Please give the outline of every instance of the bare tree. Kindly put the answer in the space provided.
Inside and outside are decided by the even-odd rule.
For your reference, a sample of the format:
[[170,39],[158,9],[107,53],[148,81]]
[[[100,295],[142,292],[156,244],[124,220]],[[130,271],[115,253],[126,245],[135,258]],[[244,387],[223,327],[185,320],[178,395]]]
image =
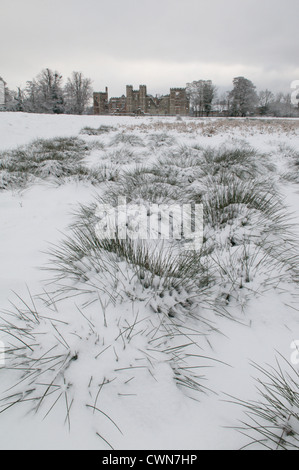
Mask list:
[[92,81],[88,78],[84,78],[82,72],[78,72],[74,71],[71,78],[68,78],[67,83],[64,89],[65,98],[66,106],[66,110],[68,113],[81,115],[85,112],[88,105],[92,96],[93,91],[91,85]]
[[6,85],[5,88],[5,109],[8,111],[21,111],[23,110],[21,105],[22,103],[22,92],[20,88],[17,89],[17,91],[9,89]]
[[37,112],[39,111],[41,107],[39,89],[37,82],[34,78],[33,80],[29,81],[27,81],[25,91],[25,100],[24,105],[25,111],[30,112]]
[[229,108],[229,98],[228,96],[229,92],[224,92],[216,99],[215,103],[215,107],[219,114],[222,115],[227,115]]
[[285,94],[281,92],[280,92],[276,94],[275,99],[271,104],[270,106],[271,112],[274,116],[279,117],[287,117],[298,116],[298,112],[296,107],[292,104],[291,98],[291,94],[289,93]]
[[260,91],[258,96],[259,100],[259,110],[261,115],[267,115],[272,112],[271,111],[271,106],[274,102],[275,101],[275,97],[273,93],[270,90],[266,89],[267,90]]
[[190,102],[190,108],[195,116],[201,116],[205,115],[208,116],[211,112],[213,100],[215,99],[216,93],[217,88],[213,85],[211,80],[201,80],[197,81],[193,81],[192,83],[187,83],[186,89]]

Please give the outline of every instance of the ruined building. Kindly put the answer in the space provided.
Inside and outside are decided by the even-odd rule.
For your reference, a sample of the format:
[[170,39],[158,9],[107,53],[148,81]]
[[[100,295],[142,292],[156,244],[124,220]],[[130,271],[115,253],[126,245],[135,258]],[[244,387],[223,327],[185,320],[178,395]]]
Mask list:
[[93,94],[94,102],[94,114],[100,115],[105,114],[109,114],[108,92],[108,88],[106,86],[105,92],[101,92],[95,93]]
[[106,87],[105,92],[100,92],[94,93],[94,114],[98,115],[111,114],[117,114],[142,115],[146,114],[155,115],[180,115],[184,116],[189,114],[189,101],[187,97],[185,88],[171,88],[169,95],[159,96],[155,97],[147,94],[147,87],[144,85],[140,85],[138,90],[134,90],[132,85],[127,85],[126,90],[126,97],[124,94],[120,97],[112,97],[109,101],[108,92],[108,88]]

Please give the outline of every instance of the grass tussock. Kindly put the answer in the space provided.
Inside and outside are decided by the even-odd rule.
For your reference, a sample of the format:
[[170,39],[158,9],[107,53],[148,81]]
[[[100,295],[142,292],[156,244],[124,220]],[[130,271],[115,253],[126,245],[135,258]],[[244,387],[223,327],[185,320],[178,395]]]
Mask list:
[[280,145],[279,150],[279,154],[283,156],[286,161],[286,169],[281,176],[283,180],[286,180],[293,183],[299,183],[299,153],[296,148],[285,145]]
[[283,364],[276,360],[276,367],[263,368],[255,364],[255,368],[259,374],[259,378],[256,379],[257,385],[257,390],[260,398],[255,401],[232,400],[238,405],[242,406],[246,415],[246,420],[241,422],[240,426],[235,428],[249,439],[249,443],[244,448],[254,447],[256,449],[281,450],[299,450],[299,378],[298,371],[283,359]]
[[147,138],[147,142],[150,148],[154,149],[157,148],[169,147],[173,146],[177,144],[175,137],[166,133],[160,132],[162,133],[156,133],[150,134]]
[[116,178],[116,171],[113,178],[111,170],[108,177],[109,171],[103,165],[91,170],[84,162],[85,157],[95,148],[92,142],[89,146],[84,140],[75,137],[73,138],[58,138],[45,140],[39,139],[27,145],[14,150],[6,151],[0,153],[0,189],[21,189],[36,182],[46,181],[50,181],[56,184],[62,184],[68,181],[87,181],[93,184],[98,184],[107,180],[112,180]]
[[140,152],[133,149],[130,145],[126,145],[115,149],[111,151],[107,151],[103,154],[102,158],[106,161],[118,165],[125,165],[140,164],[146,159],[148,155],[146,151]]
[[133,147],[145,147],[145,143],[141,137],[133,133],[119,132],[111,139],[110,146],[117,146],[121,144],[124,145],[124,144]]
[[117,130],[112,126],[102,125],[100,127],[96,128],[94,128],[87,126],[81,129],[80,134],[83,135],[95,136],[104,135]]

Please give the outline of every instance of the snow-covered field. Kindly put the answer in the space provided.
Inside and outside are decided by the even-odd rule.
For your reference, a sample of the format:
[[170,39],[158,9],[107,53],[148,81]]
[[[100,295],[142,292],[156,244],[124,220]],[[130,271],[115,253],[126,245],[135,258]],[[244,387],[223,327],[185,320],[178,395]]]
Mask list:
[[[7,348],[0,369],[0,449],[240,449],[253,440],[263,440],[266,447],[298,445],[299,427],[299,394],[295,364],[291,367],[292,342],[299,339],[298,265],[299,205],[299,122],[290,120],[158,118],[143,117],[55,116],[0,112],[0,339]],[[96,199],[112,204],[120,194],[133,203],[185,203],[194,200],[204,204],[204,244],[202,252],[183,260],[172,253],[171,262],[131,246],[118,244],[98,245],[93,234],[96,221]],[[254,416],[258,424],[245,415],[246,407],[233,403],[241,399],[246,404],[262,400],[263,385],[271,381],[254,363],[261,368],[295,376],[291,392],[281,399],[286,406],[270,423]],[[273,443],[262,427],[262,435],[246,428],[243,434],[236,429],[245,421],[271,429]],[[283,380],[278,383],[287,391]]]

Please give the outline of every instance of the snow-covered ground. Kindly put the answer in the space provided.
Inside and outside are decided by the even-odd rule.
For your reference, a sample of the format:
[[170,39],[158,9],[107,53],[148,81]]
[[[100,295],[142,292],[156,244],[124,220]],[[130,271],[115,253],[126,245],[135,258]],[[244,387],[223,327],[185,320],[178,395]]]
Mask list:
[[[33,340],[40,344],[34,354],[46,354],[54,345],[56,339],[60,349],[70,349],[74,355],[64,377],[64,388],[60,384],[61,398],[54,407],[55,395],[32,412],[34,402],[21,402],[3,412],[0,401],[0,449],[109,449],[111,445],[115,449],[237,449],[248,443],[248,439],[234,429],[244,418],[244,409],[229,402],[228,395],[244,400],[257,400],[258,394],[254,378],[259,375],[250,363],[275,365],[280,354],[290,361],[292,341],[299,340],[299,313],[298,290],[296,283],[274,287],[266,282],[268,274],[266,269],[250,285],[253,292],[246,292],[243,299],[228,307],[231,317],[204,312],[214,326],[204,338],[185,333],[184,342],[191,341],[191,353],[211,358],[188,363],[188,356],[184,357],[186,367],[205,367],[199,371],[203,385],[209,389],[205,393],[186,390],[175,382],[166,349],[177,345],[166,340],[165,350],[155,349],[149,326],[156,328],[161,318],[149,309],[151,293],[144,299],[144,290],[135,285],[133,298],[128,276],[133,275],[129,270],[119,275],[125,291],[130,293],[127,298],[107,305],[100,314],[96,302],[81,313],[82,301],[68,297],[58,303],[58,312],[53,308],[51,321],[44,320],[37,327]],[[263,177],[274,181],[294,223],[293,232],[299,235],[299,184],[281,176],[289,170],[290,149],[299,149],[299,125],[292,121],[230,120],[226,127],[221,119],[194,120],[187,118],[179,121],[175,118],[75,116],[55,116],[14,113],[0,113],[0,151],[13,150],[18,146],[30,144],[34,139],[50,139],[58,137],[79,137],[88,143],[102,143],[86,155],[84,161],[90,169],[99,164],[111,165],[118,172],[155,163],[166,151],[162,145],[149,146],[148,135],[165,133],[174,140],[176,148],[188,145],[219,148],[247,143],[261,154],[266,154],[276,168]],[[48,285],[49,273],[39,268],[46,266],[49,258],[47,252],[53,244],[57,244],[69,234],[69,226],[79,205],[93,203],[96,193],[103,194],[108,182],[93,186],[89,180],[69,180],[57,186],[50,180],[38,180],[21,190],[11,187],[0,192],[0,299],[1,321],[0,338],[7,344],[17,344],[3,332],[3,324],[10,318],[5,312],[13,310],[12,302],[20,305],[21,299],[31,302],[29,292],[34,296],[52,288]],[[22,371],[11,370],[7,367],[0,369],[0,400],[11,393],[5,392],[22,379]],[[146,142],[143,146],[125,144],[122,153],[118,154],[121,144],[111,146],[111,139],[120,133],[133,134]],[[96,136],[79,133],[83,127],[98,128],[103,125],[113,127],[112,131]],[[201,331],[201,323],[194,318],[188,326]],[[129,326],[136,329],[136,335],[126,336]],[[37,381],[47,383],[48,372]],[[60,334],[67,339],[67,348],[60,339]],[[112,283],[107,272],[107,285]],[[87,292],[83,301],[89,302]],[[94,360],[98,352],[100,360]]]

